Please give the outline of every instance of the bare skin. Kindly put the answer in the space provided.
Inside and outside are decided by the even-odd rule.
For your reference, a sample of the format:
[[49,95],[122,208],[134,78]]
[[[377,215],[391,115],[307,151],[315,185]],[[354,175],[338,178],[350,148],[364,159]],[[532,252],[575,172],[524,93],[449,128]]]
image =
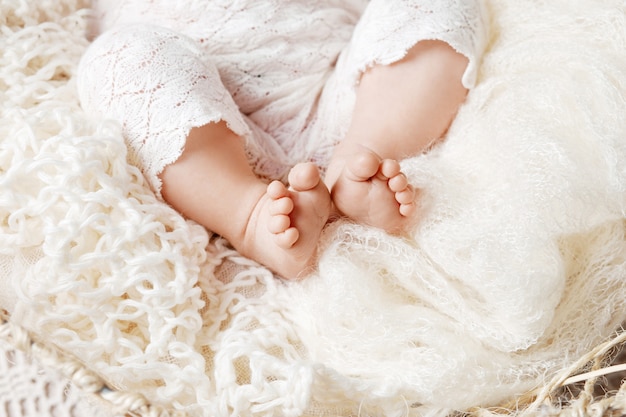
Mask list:
[[312,164],[300,164],[294,167],[289,175],[290,189],[277,180],[267,184],[255,175],[248,163],[242,139],[228,129],[223,121],[192,129],[187,139],[185,149],[177,161],[167,166],[160,176],[163,183],[162,194],[165,200],[182,214],[224,237],[242,254],[262,264],[284,278],[297,278],[305,274],[315,261],[315,254],[320,234],[329,216],[331,206],[329,193],[322,181],[318,169]]
[[467,91],[460,81],[468,63],[467,59],[443,41],[421,41],[412,48],[403,59],[390,65],[376,65],[362,75],[357,91],[356,101],[351,124],[345,138],[336,148],[330,162],[325,179],[326,184],[330,190],[335,209],[340,213],[358,222],[381,228],[392,233],[403,233],[416,216],[417,208],[417,193],[408,183],[397,161],[416,155],[426,150],[447,131],[460,105],[464,102]]
[[355,110],[347,136],[335,150],[324,183],[316,166],[306,163],[295,166],[289,174],[290,189],[277,180],[267,184],[255,175],[248,163],[242,139],[228,129],[224,122],[213,123],[191,130],[185,148],[178,160],[166,167],[160,177],[163,183],[162,194],[167,202],[184,215],[228,239],[238,251],[286,278],[296,278],[304,275],[314,264],[318,240],[332,209],[331,194],[335,210],[359,222],[382,228],[392,233],[401,233],[416,212],[416,192],[409,184],[397,161],[425,150],[447,130],[459,106],[465,99],[466,91],[460,81],[468,61],[443,42],[423,41],[410,50],[403,60],[388,66],[375,66],[363,75],[358,89]]

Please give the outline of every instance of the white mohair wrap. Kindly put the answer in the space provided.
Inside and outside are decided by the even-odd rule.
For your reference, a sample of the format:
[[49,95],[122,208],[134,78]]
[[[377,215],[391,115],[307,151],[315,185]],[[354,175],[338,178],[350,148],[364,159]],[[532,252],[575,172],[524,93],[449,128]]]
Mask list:
[[402,162],[410,181],[421,189],[422,218],[410,238],[395,238],[373,229],[338,220],[323,233],[318,271],[300,282],[281,281],[157,199],[138,170],[127,163],[127,151],[116,122],[88,119],[78,104],[75,83],[76,66],[87,45],[88,6],[83,0],[0,1],[0,309],[54,348],[72,355],[105,380],[113,391],[141,394],[151,403],[192,416],[438,415],[475,406],[498,405],[538,385],[608,337],[626,316],[626,245],[624,221],[626,201],[626,6],[622,0],[487,1],[492,35],[476,83],[443,142],[427,154]]

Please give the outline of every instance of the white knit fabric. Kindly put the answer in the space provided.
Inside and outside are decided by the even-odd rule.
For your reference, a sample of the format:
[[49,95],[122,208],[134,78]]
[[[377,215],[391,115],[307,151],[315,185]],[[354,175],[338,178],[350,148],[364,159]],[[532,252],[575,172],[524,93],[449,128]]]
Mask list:
[[[0,307],[53,348],[68,352],[107,381],[118,412],[152,415],[136,404],[150,404],[194,416],[306,416],[337,415],[403,416],[442,415],[453,409],[500,404],[539,384],[612,334],[626,312],[626,238],[623,227],[626,208],[626,53],[626,12],[623,0],[596,0],[489,1],[486,9],[492,32],[473,88],[443,143],[425,155],[403,162],[411,181],[422,188],[422,221],[409,239],[395,238],[365,227],[337,221],[322,235],[319,269],[304,281],[287,283],[274,278],[267,270],[242,257],[198,225],[188,222],[157,198],[138,169],[127,162],[127,149],[119,122],[88,117],[78,103],[76,84],[77,65],[88,46],[86,4],[79,0],[1,1],[0,13]],[[134,402],[118,393],[145,399]]]
[[41,364],[21,351],[13,349],[0,342],[0,417],[7,417],[105,417],[110,415],[87,401],[81,393],[69,381],[53,370],[44,368]]
[[388,64],[399,60],[418,40],[442,38],[471,59],[463,81],[469,88],[474,84],[477,66],[485,43],[486,22],[477,1],[401,1],[331,0],[312,2],[303,0],[251,2],[230,2],[190,0],[172,5],[170,1],[133,0],[122,2],[101,1],[97,3],[98,16],[94,26],[104,33],[91,47],[83,59],[79,76],[79,92],[83,106],[90,112],[120,121],[130,150],[131,160],[142,169],[157,192],[160,187],[158,175],[165,166],[178,158],[190,129],[220,119],[226,120],[233,131],[248,138],[251,161],[260,175],[281,179],[295,163],[312,160],[324,166],[335,143],[341,138],[349,123],[355,85],[360,72],[375,62]]

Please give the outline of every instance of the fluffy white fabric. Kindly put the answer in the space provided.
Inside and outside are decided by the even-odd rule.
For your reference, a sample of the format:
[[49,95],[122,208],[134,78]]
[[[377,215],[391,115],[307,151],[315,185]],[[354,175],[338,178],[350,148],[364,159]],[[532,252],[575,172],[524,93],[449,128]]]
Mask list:
[[478,82],[449,132],[446,141],[427,154],[403,163],[412,182],[423,188],[423,218],[410,239],[395,238],[361,226],[337,222],[324,233],[319,271],[302,282],[286,283],[274,279],[268,271],[243,258],[157,200],[138,171],[126,162],[126,149],[115,123],[87,119],[77,103],[74,81],[76,65],[88,42],[84,36],[86,13],[82,0],[38,1],[1,0],[0,5],[0,304],[17,321],[59,348],[72,353],[107,380],[114,389],[143,394],[151,402],[199,416],[252,415],[406,415],[437,414],[478,405],[494,405],[538,384],[608,336],[624,318],[626,258],[624,223],[626,171],[626,8],[622,0],[567,0],[516,2],[511,0],[488,2],[493,25],[492,40],[479,73]]

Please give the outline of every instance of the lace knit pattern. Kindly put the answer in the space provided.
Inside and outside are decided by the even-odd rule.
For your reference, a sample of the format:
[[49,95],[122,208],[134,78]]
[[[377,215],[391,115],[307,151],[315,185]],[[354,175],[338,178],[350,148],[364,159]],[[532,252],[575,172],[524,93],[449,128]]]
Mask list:
[[283,179],[289,167],[298,162],[314,160],[323,168],[333,146],[342,136],[350,120],[354,88],[360,72],[374,63],[388,64],[401,59],[408,49],[421,39],[442,39],[470,58],[470,63],[463,81],[469,88],[475,84],[477,66],[485,41],[485,21],[479,3],[456,0],[442,2],[374,1],[354,0],[347,2],[268,1],[245,5],[239,3],[198,1],[175,7],[167,2],[138,0],[119,4],[100,2],[97,27],[106,33],[95,41],[83,59],[80,70],[79,91],[83,106],[90,111],[121,122],[133,162],[143,171],[156,191],[160,188],[157,176],[165,166],[179,158],[189,129],[217,120],[225,120],[234,132],[248,139],[251,163],[260,176]]

